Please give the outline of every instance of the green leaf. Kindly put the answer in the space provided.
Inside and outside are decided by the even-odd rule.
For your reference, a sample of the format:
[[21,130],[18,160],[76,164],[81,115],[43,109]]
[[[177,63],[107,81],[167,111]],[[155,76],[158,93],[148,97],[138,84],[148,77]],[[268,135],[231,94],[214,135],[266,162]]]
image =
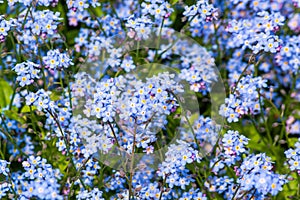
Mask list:
[[5,116],[6,116],[11,119],[15,120],[22,124],[26,123],[26,117],[24,116],[19,116],[21,115],[16,112],[18,111],[11,110],[7,110],[5,111],[4,112]]
[[2,108],[7,106],[8,104],[9,106],[11,95],[13,94],[13,90],[11,86],[10,86],[8,82],[7,83],[4,79],[0,79],[0,107]]
[[296,199],[298,200],[297,196],[298,184],[297,179],[297,175],[294,173],[292,173],[291,176],[294,180],[290,181],[286,184],[284,185],[283,190],[283,191],[278,194],[277,199],[285,199],[296,200]]
[[[21,113],[27,113],[32,112],[30,110],[30,106],[26,105],[21,109]],[[36,110],[36,106],[31,106],[32,111]]]
[[61,93],[53,92],[50,94],[50,98],[52,101],[56,101],[61,99]]
[[171,5],[177,4],[176,3],[180,0],[172,0],[170,1]]

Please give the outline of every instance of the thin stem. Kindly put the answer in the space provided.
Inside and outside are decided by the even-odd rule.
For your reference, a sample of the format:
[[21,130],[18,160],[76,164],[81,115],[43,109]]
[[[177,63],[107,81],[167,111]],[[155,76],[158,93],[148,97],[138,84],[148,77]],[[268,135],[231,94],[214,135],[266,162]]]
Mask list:
[[27,156],[17,144],[16,142],[9,133],[9,130],[5,122],[4,118],[0,112],[0,117],[2,122],[3,128],[4,126],[4,130],[2,127],[0,130],[2,129],[2,133],[6,136],[16,149],[18,149],[21,154],[26,157],[27,157]]
[[69,84],[67,84],[68,90],[68,94],[70,106],[71,110],[72,110],[73,107],[72,102],[72,95],[70,86],[69,82],[70,84],[69,80],[69,76],[66,72],[65,75],[66,82]]
[[26,22],[26,20],[30,11],[31,7],[32,6],[28,7],[27,11],[26,12],[24,20],[22,24],[22,31],[24,29]]
[[137,43],[136,58],[139,59],[139,52],[140,44],[140,40],[138,40]]
[[[262,142],[263,140],[263,142],[266,146],[270,146],[269,145],[268,141],[265,141],[265,137],[263,137],[260,133],[260,132],[259,128],[257,124],[253,118],[250,118],[253,125],[259,135],[261,139]],[[275,154],[276,156],[276,152],[274,152],[273,148],[270,148],[270,149],[274,156]]]
[[19,195],[18,195],[13,187],[14,183],[13,185],[13,182],[11,178],[11,174],[9,172],[8,174],[8,180],[12,186],[11,189],[14,195],[14,199],[17,200]]
[[[3,59],[0,59],[0,65],[2,66],[1,75],[2,76],[4,76],[4,71],[6,68],[5,69],[5,64],[3,63]],[[0,49],[1,57],[4,57],[2,53],[3,48],[4,44],[3,42],[1,45],[0,43]]]
[[[74,180],[76,180],[77,177],[79,180],[81,170],[83,169],[92,156],[91,156],[87,159],[86,160],[83,164],[77,171],[75,175]],[[70,188],[70,192],[68,196],[68,200],[72,199],[71,198],[71,192],[75,183],[75,181],[74,181],[73,181]]]
[[156,60],[158,55],[158,52],[160,44],[162,30],[164,23],[164,19],[163,19],[160,27],[158,39],[156,46],[156,50],[154,58],[154,60]]
[[37,121],[37,120],[33,112],[32,107],[30,104],[29,109],[30,107],[30,112],[32,119],[31,118],[31,123],[33,127],[35,134],[37,134],[37,130],[35,122]]
[[298,172],[296,172],[297,174],[298,186],[297,193],[297,197],[300,197],[300,176]]
[[133,169],[134,165],[135,148],[136,143],[136,139],[137,125],[135,121],[135,123],[133,135],[133,139],[132,152],[131,159],[130,170],[129,185],[129,200],[130,200],[131,196],[133,196],[132,186],[132,182],[134,171]]
[[[247,65],[242,72],[239,77],[237,81],[233,91],[232,90],[232,94],[234,94],[237,88],[239,83],[243,76],[243,75],[251,64],[253,64],[252,58],[253,59],[256,54],[255,54],[251,54]],[[264,56],[263,56],[253,65],[258,66],[261,61],[263,60]],[[259,54],[259,53],[257,54],[258,56]]]
[[219,39],[218,34],[217,35],[218,28],[215,22],[213,22],[214,28],[214,33],[215,39],[217,46],[218,51],[218,55],[217,59],[218,57],[218,61],[219,63],[217,64],[221,64],[222,63],[223,51],[221,50],[221,46],[218,39]]
[[[2,148],[4,149],[7,147],[2,147],[2,143],[2,138],[0,138],[0,151],[1,159],[4,160],[5,160],[5,154],[2,152]],[[3,144],[5,144],[4,141]]]
[[203,150],[204,149],[202,149],[197,141],[196,134],[187,116],[186,111],[185,111],[181,101],[172,91],[167,91],[173,95],[178,102],[180,107],[182,110],[183,115],[192,133],[194,138],[194,142],[196,143],[198,149],[202,154],[203,157],[203,158],[207,160],[209,159],[205,156],[204,157],[203,155],[205,155],[205,151],[204,153]]
[[98,22],[99,28],[103,33],[106,38],[107,36],[107,35],[105,31],[102,26],[102,23],[98,18],[94,10],[90,7],[88,9],[90,10],[95,17],[96,21]]
[[118,147],[120,148],[120,146],[118,142],[118,140],[115,133],[114,129],[111,123],[108,121],[108,123],[111,129],[115,140]]
[[[39,53],[38,58],[39,59],[42,73],[43,83],[44,90],[47,90],[46,79],[45,71],[45,67],[44,67],[42,58],[41,54],[41,50],[39,46],[38,49],[38,55]],[[37,44],[38,42],[38,37],[36,40]]]
[[121,26],[123,30],[126,30],[126,26],[122,23],[122,20],[119,16],[113,4],[113,1],[110,1],[110,5],[113,13],[114,13],[116,17],[120,22]]
[[18,84],[16,83],[14,87],[13,94],[11,98],[9,106],[9,110],[11,110],[12,106],[16,93],[16,91]]
[[12,43],[12,44],[16,58],[19,63],[21,62],[21,60],[20,56],[17,51],[16,44],[14,40],[14,38],[12,32],[10,32],[9,37]]
[[[74,169],[77,171],[73,158],[73,154],[70,151],[70,147],[65,135],[64,134],[64,133],[58,120],[54,115],[49,109],[46,109],[46,110],[52,117],[56,123],[63,137],[63,139],[65,143],[68,155],[72,158],[70,158],[71,162],[71,163]],[[83,181],[79,178],[79,179],[81,183],[84,188],[85,190],[86,188],[86,187]]]
[[231,199],[232,200],[234,200],[235,196],[237,195],[238,191],[241,186],[242,185],[238,184],[238,187],[237,187],[233,196]]
[[[262,94],[260,94],[274,109],[277,115],[279,115],[280,119],[282,123],[282,129],[281,127],[280,137],[278,141],[281,140],[286,132],[285,130],[286,126],[285,122],[282,116],[283,113],[281,113],[273,102],[264,95]],[[289,144],[287,139],[286,143],[287,141],[287,144]],[[288,138],[287,134],[286,137],[287,138]]]
[[164,186],[166,182],[167,175],[166,175],[163,180],[162,187],[161,185],[161,190],[159,198],[159,200],[161,200],[163,195],[162,195],[164,190]]
[[[266,129],[267,135],[270,142],[273,143],[272,141],[272,137],[268,126],[267,123],[266,119],[265,121],[265,117],[263,113],[264,112],[260,112],[261,116],[263,120],[264,125]],[[259,101],[260,107],[262,110],[262,102],[260,92],[258,92],[259,96]]]

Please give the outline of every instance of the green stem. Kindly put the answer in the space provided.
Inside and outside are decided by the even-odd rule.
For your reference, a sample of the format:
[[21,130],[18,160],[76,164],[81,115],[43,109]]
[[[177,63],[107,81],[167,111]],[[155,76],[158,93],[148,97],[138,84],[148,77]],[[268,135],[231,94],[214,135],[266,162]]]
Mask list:
[[205,155],[204,157],[205,153],[197,141],[196,135],[194,130],[187,116],[187,114],[184,108],[180,99],[181,98],[179,98],[171,91],[168,92],[171,93],[175,98],[178,102],[181,109],[182,109],[182,113],[192,133],[194,138],[194,142],[195,142],[199,151],[200,152],[201,152],[204,159],[208,161],[208,159]]
[[11,174],[9,172],[8,176],[8,180],[12,186],[11,189],[14,195],[14,199],[17,200],[19,195],[18,195],[13,187],[14,183],[13,185],[13,182],[11,178]]
[[138,62],[139,59],[139,52],[140,44],[140,40],[137,41],[137,45],[136,56]]
[[134,171],[133,166],[134,168],[134,160],[135,152],[134,152],[135,150],[136,140],[137,124],[135,123],[134,131],[133,134],[133,138],[132,153],[131,157],[130,170],[129,185],[129,200],[131,199],[131,196],[133,196],[132,186],[132,182]]
[[102,183],[103,184],[104,171],[106,167],[106,166],[103,165],[101,168],[100,172],[100,176],[98,178],[99,184],[98,182],[99,189],[103,187]]
[[126,26],[122,23],[122,20],[119,16],[113,4],[113,1],[110,1],[110,4],[112,11],[116,17],[120,22],[122,29],[122,30],[126,30]]
[[298,186],[297,193],[297,197],[300,197],[300,176],[298,172],[296,172],[297,174]]
[[162,187],[161,185],[161,190],[160,194],[159,199],[160,200],[162,199],[164,188],[164,184],[165,186],[167,176],[165,176],[163,180]]
[[37,122],[37,120],[33,112],[31,104],[29,107],[30,109],[30,113],[32,118],[31,123],[33,127],[35,134],[37,134],[37,130],[35,122]]
[[[64,134],[64,133],[60,124],[58,120],[54,115],[49,109],[46,109],[46,110],[52,117],[56,123],[59,129],[59,130],[61,133],[66,146],[67,151],[67,155],[71,156],[70,157],[71,163],[74,169],[77,171],[73,158],[73,154],[70,151],[70,147],[65,135]],[[78,178],[85,190],[86,188],[86,187],[84,183],[81,179],[82,178]]]
[[[80,177],[81,170],[85,167],[86,163],[90,160],[91,156],[87,159],[86,160],[81,167],[77,170],[75,175],[74,180],[81,178]],[[72,199],[71,198],[71,194],[73,194],[71,192],[75,183],[75,181],[73,181],[70,187],[70,191],[68,195],[68,200]]]
[[[261,139],[261,142],[262,140],[264,144],[268,147],[269,147],[269,142],[267,141],[265,141],[265,137],[263,137],[261,133],[260,132],[260,131],[256,122],[253,118],[250,118],[253,125],[255,129],[259,135]],[[270,148],[270,152],[271,151],[273,155],[276,155],[276,152],[272,149],[274,148]]]
[[112,125],[108,120],[108,123],[111,129],[115,140],[118,147],[120,148],[119,142],[118,141],[114,130]]
[[[287,140],[288,138],[287,134],[285,130],[286,129],[286,125],[285,120],[284,120],[282,115],[284,114],[280,112],[276,106],[271,100],[267,98],[262,94],[260,94],[263,98],[264,96],[265,101],[266,99],[267,101],[273,108],[278,116],[279,116],[282,123],[282,126],[279,139],[278,141],[282,139],[285,134],[286,138]],[[289,146],[288,140],[286,141],[288,145]]]
[[161,36],[162,30],[164,23],[164,19],[163,19],[161,24],[160,27],[159,34],[156,46],[156,50],[154,58],[154,60],[156,60],[158,55],[158,52],[160,45]]
[[105,37],[108,37],[105,31],[102,26],[102,22],[98,19],[97,15],[93,9],[94,8],[89,7],[88,10],[90,10],[94,16],[97,22],[98,22],[99,28],[103,33]]
[[[39,46],[38,49],[38,55],[39,53],[38,58],[40,62],[41,67],[42,67],[41,71],[42,71],[43,84],[44,90],[47,90],[46,79],[45,71],[45,67],[44,67],[42,58],[41,54],[41,50]],[[38,37],[36,40],[37,44],[38,42]]]
[[[234,94],[237,88],[239,83],[243,76],[243,75],[251,64],[253,64],[253,60],[252,62],[253,56],[256,56],[256,54],[252,54],[251,54],[247,65],[242,72],[239,77],[237,81],[233,91],[232,90],[232,94]],[[254,66],[258,66],[261,61],[263,60],[264,56],[262,56],[254,65]],[[259,53],[257,54],[258,55],[259,55]]]
[[16,91],[18,84],[16,83],[14,87],[13,94],[11,98],[9,106],[9,110],[11,110],[13,103],[16,93]]
[[[2,76],[4,76],[4,71],[6,68],[5,69],[5,64],[3,63],[3,59],[0,59],[0,65],[2,66],[1,75]],[[4,44],[3,42],[1,45],[0,43],[0,49],[1,57],[3,57],[5,56],[2,56],[2,52]]]
[[[261,117],[263,120],[264,125],[266,129],[267,135],[270,143],[274,143],[272,141],[271,131],[270,133],[269,127],[266,120],[264,115],[262,111],[261,113],[260,111]],[[259,99],[260,109],[264,108],[262,106],[262,101],[261,97],[260,92],[258,92],[259,96]]]
[[22,30],[23,30],[26,23],[26,20],[30,11],[31,7],[32,6],[28,7],[27,12],[26,12],[24,20],[22,24]]
[[[4,153],[1,153],[5,150],[2,151],[2,148],[4,149],[4,147],[2,147],[2,143],[2,138],[0,138],[0,151],[1,159],[5,160],[5,158]],[[4,141],[3,144],[5,144]],[[6,148],[6,147],[5,146],[5,148]]]
[[10,32],[9,37],[11,41],[14,51],[16,58],[19,64],[21,61],[20,55],[19,55],[17,50],[16,45],[13,34],[11,33],[13,32]]
[[66,73],[65,72],[65,77],[66,81],[68,84],[67,83],[68,90],[68,94],[71,111],[73,109],[72,100],[72,95],[70,86],[69,82],[70,83],[69,79],[69,75]]
[[21,154],[26,157],[28,156],[22,151],[22,149],[18,146],[20,145],[17,145],[15,140],[13,138],[9,133],[9,130],[5,122],[4,118],[0,112],[0,119],[1,117],[2,124],[4,128],[4,130],[2,127],[2,132],[9,140],[12,144],[13,144],[14,148],[18,149],[20,153]]

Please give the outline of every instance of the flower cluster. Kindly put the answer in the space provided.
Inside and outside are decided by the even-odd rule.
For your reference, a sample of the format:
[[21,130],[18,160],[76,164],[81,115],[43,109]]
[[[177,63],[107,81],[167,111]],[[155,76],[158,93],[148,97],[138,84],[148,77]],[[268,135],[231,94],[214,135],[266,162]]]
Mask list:
[[[34,155],[34,142],[33,142],[31,137],[26,135],[18,135],[17,138],[16,146],[12,144],[9,144],[10,148],[10,150],[9,151],[12,156],[16,156],[20,155],[21,152],[23,152],[27,155]],[[21,133],[25,132],[25,130],[19,129],[18,131]],[[23,148],[18,148],[21,146]],[[15,124],[17,124],[16,122]]]
[[85,199],[91,200],[95,199],[104,200],[104,198],[102,198],[102,191],[98,191],[100,190],[97,188],[95,188],[91,191],[86,191],[88,190],[83,191],[76,196],[76,199],[83,199],[87,200]]
[[155,18],[156,19],[163,19],[169,17],[174,10],[175,9],[171,8],[171,4],[169,2],[157,0],[155,1],[147,0],[141,4],[142,10],[142,14],[145,15],[149,14]]
[[271,162],[269,157],[264,154],[259,154],[255,155],[251,154],[245,159],[241,165],[240,169],[235,171],[238,177],[239,177],[237,181],[240,186],[240,195],[242,195],[242,190],[247,191],[251,190],[255,187],[255,195],[262,199],[269,193],[274,196],[283,189],[282,187],[286,182],[285,176],[277,174],[272,171],[273,166]]
[[191,27],[193,27],[196,25],[200,24],[205,21],[210,21],[213,19],[214,15],[213,15],[216,10],[216,8],[206,0],[202,0],[204,1],[196,1],[198,2],[194,5],[189,6],[185,6],[185,10],[183,13],[183,15],[189,17],[189,21],[190,20],[192,19],[191,23]]
[[235,187],[233,178],[231,178],[227,176],[218,177],[214,176],[215,177],[209,177],[209,181],[206,181],[205,183],[205,187],[207,187],[210,192],[217,192],[221,194],[224,193],[224,197],[225,199],[229,199],[234,197],[235,190],[234,186]]
[[[63,18],[59,18],[60,13],[58,12],[54,12],[49,10],[37,11],[32,11],[30,15],[26,14],[26,9],[24,12],[18,20],[19,25],[17,29],[19,31],[23,34],[18,34],[18,39],[28,47],[29,48],[23,51],[27,52],[29,50],[33,50],[37,53],[38,53],[38,49],[36,44],[41,43],[45,40],[55,36],[57,33],[57,29],[60,22],[59,21]],[[24,16],[28,16],[25,19]]]
[[31,198],[56,199],[63,199],[59,191],[60,185],[58,184],[58,180],[61,176],[61,175],[58,169],[53,169],[51,165],[47,163],[46,159],[40,157],[30,156],[28,159],[22,162],[22,165],[25,171],[23,173],[19,172],[14,174],[12,178],[13,184],[13,188],[20,196],[20,198]]
[[27,85],[31,85],[34,81],[34,79],[39,79],[39,71],[40,73],[39,65],[29,61],[27,61],[16,65],[12,68],[17,74],[18,76],[16,80],[18,81],[20,86],[23,87]]
[[187,143],[183,141],[177,141],[178,144],[171,144],[168,149],[165,160],[161,165],[159,171],[159,176],[165,177],[169,187],[172,188],[176,186],[178,186],[185,190],[186,186],[195,181],[189,173],[189,170],[186,169],[185,166],[193,162],[200,162],[201,159],[200,154],[197,150],[195,150]]
[[289,70],[296,74],[299,69],[299,67],[300,59],[299,61],[300,44],[299,40],[300,38],[299,36],[295,36],[291,37],[288,36],[284,41],[285,41],[280,49],[280,51],[276,56],[276,63],[280,66],[283,71],[289,71]]
[[[215,174],[221,174],[225,173],[219,169],[223,169],[225,166],[229,166],[233,164],[237,164],[237,161],[244,160],[239,165],[234,167],[234,172],[237,178],[235,183],[234,179],[230,178],[227,176],[218,177],[214,176],[209,179],[211,180],[206,182],[206,187],[208,187],[210,191],[216,191],[224,194],[225,199],[235,198],[249,199],[251,196],[259,199],[263,199],[269,195],[276,196],[283,188],[283,186],[287,181],[286,177],[273,172],[273,165],[270,158],[264,154],[256,154],[258,155],[251,154],[243,158],[238,154],[243,153],[248,154],[244,147],[247,143],[248,139],[243,136],[239,139],[238,132],[229,131],[222,140],[225,152],[220,155],[220,159],[211,162],[211,167]],[[238,187],[235,187],[237,183]]]
[[4,16],[2,15],[0,15],[0,41],[1,43],[4,42],[6,37],[7,37],[8,33],[12,27],[13,26],[14,26],[13,20],[5,20]]
[[[58,0],[37,0],[35,3],[42,6],[50,6],[50,4],[54,7],[58,2]],[[17,3],[21,3],[25,5],[23,6],[31,6],[33,2],[29,0],[10,0],[9,2],[8,0],[8,4],[9,6],[13,6]]]
[[242,156],[242,154],[246,154],[249,152],[246,148],[249,139],[242,135],[240,135],[238,131],[229,130],[223,137],[222,140],[222,150],[217,157],[210,162],[210,168],[211,166],[213,172],[216,173],[223,169],[224,169],[225,166],[230,166],[235,164],[236,162],[241,160]]
[[[118,133],[118,129],[113,124],[113,131],[108,124],[97,124],[97,120],[89,120],[89,118],[84,118],[80,115],[79,115],[72,119],[71,125],[75,128],[70,130],[71,148],[75,153],[82,153],[85,158],[87,158],[100,150],[101,152],[106,153],[111,149],[116,142],[114,137],[114,133]],[[57,144],[61,150],[66,150],[66,145],[64,140],[60,139]],[[84,148],[81,147],[83,142],[85,142]]]
[[209,117],[205,117],[201,114],[193,124],[192,128],[193,130],[190,129],[190,127],[184,128],[182,128],[180,132],[184,141],[193,142],[198,141],[196,142],[200,144],[200,146],[209,151],[209,147],[211,147],[215,145],[219,137],[220,127],[220,125],[216,124],[216,122]]
[[140,18],[135,18],[134,16],[130,16],[127,20],[126,27],[127,27],[131,30],[128,34],[129,37],[134,38],[137,40],[144,39],[148,39],[150,35],[151,31],[150,25],[151,27],[152,23],[152,20],[145,16],[143,16]]
[[[149,78],[144,82],[130,78],[130,76],[125,77],[121,76],[114,79],[109,79],[96,84],[91,77],[83,78],[72,85],[73,96],[77,96],[83,99],[86,103],[83,111],[86,117],[95,117],[109,123],[116,122],[123,130],[120,144],[130,151],[132,140],[132,133],[136,134],[136,139],[137,147],[142,147],[150,153],[154,148],[148,145],[156,140],[155,134],[153,134],[153,130],[157,130],[165,127],[166,122],[165,121],[166,116],[175,111],[178,105],[175,95],[182,92],[182,86],[174,81],[174,74],[170,74],[166,72]],[[105,148],[110,148],[111,144],[107,144]],[[104,140],[102,137],[101,141],[111,141],[111,139]],[[110,134],[106,137],[114,136]],[[82,74],[82,78],[86,75]]]
[[237,47],[241,46],[243,50],[244,49],[248,48],[252,50],[255,55],[261,51],[275,53],[279,51],[279,47],[280,41],[277,35],[274,35],[274,32],[278,31],[280,26],[282,26],[285,19],[279,12],[270,13],[267,11],[262,11],[257,13],[257,17],[249,20],[234,20],[229,23],[227,30],[234,35],[234,39],[235,43],[232,43],[233,47]]
[[58,49],[54,50],[51,50],[47,52],[47,56],[45,56],[43,57],[43,61],[49,69],[54,70],[60,70],[63,68],[67,68],[71,65],[73,65],[72,61],[66,53],[60,53]]
[[201,116],[194,122],[194,126],[193,126],[197,140],[200,140],[200,143],[205,142],[212,145],[216,144],[216,143],[218,139],[220,129],[220,125],[218,125],[209,117],[205,117]]
[[266,81],[261,78],[263,77],[254,77],[247,75],[249,76],[242,77],[238,83],[233,87],[233,94],[230,94],[229,98],[225,98],[225,104],[222,105],[220,109],[220,114],[225,117],[229,123],[233,122],[237,122],[242,116],[247,115],[253,115],[257,114],[261,112],[261,105],[262,103],[260,93],[262,92],[261,90],[267,86]]
[[26,105],[31,106],[36,106],[39,111],[43,110],[52,109],[54,105],[49,101],[51,101],[49,95],[50,93],[45,91],[42,89],[41,89],[35,93],[31,92],[27,94],[25,98],[26,98]]
[[185,48],[186,45],[189,45],[189,42],[183,41],[178,41],[176,44],[177,48],[172,48],[174,55],[185,55],[180,58],[182,63],[181,67],[183,68],[179,76],[180,78],[189,82],[191,91],[200,92],[205,95],[211,91],[211,85],[217,81],[217,74],[214,67],[214,59],[208,54],[206,50],[202,48],[197,45],[194,45],[189,48]]
[[[4,160],[0,160],[0,175],[4,175],[6,178],[8,175],[8,174],[10,171],[8,167],[8,166],[10,163]],[[2,182],[0,185],[0,198],[4,197],[6,196],[6,192],[10,190],[11,184],[10,184],[7,182]]]
[[190,25],[189,29],[193,37],[201,36],[203,32],[209,31],[208,28],[211,24],[210,22],[214,19],[218,18],[217,17],[217,9],[213,6],[215,5],[211,4],[206,0],[204,1],[197,1],[197,5],[185,6],[184,10],[183,15],[187,17],[187,19]]
[[287,163],[290,169],[294,171],[294,170],[298,171],[299,174],[300,170],[300,140],[299,138],[295,145],[295,149],[288,149],[285,153],[287,159]]
[[192,199],[199,200],[207,200],[207,199],[206,195],[199,191],[201,190],[192,188],[187,192],[185,192],[181,195],[183,196],[178,199],[181,200]]
[[155,199],[159,199],[161,195],[161,193],[159,187],[157,183],[150,183],[149,185],[145,187],[141,190],[140,195],[144,197],[146,199],[151,199],[151,198]]

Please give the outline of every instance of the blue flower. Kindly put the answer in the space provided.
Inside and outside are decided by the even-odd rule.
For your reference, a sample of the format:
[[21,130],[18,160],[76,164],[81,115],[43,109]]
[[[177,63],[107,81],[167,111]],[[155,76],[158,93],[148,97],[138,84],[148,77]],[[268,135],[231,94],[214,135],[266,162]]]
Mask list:
[[51,50],[47,52],[47,56],[44,56],[43,59],[44,63],[51,69],[57,70],[58,69],[67,68],[71,65],[73,65],[72,61],[66,53],[60,53],[58,49],[54,49],[56,50]]
[[7,192],[11,189],[11,185],[6,182],[2,183],[0,185],[0,198],[5,197]]
[[38,73],[40,72],[39,67],[39,65],[29,61],[28,61],[21,63],[17,64],[12,68],[17,74],[18,75],[16,80],[18,81],[20,86],[23,87],[27,85],[31,85],[34,81],[34,79],[38,79],[39,77]]
[[126,72],[128,72],[132,70],[133,69],[135,69],[135,66],[133,61],[131,57],[126,57],[128,58],[123,59],[121,66]]
[[2,16],[0,16],[0,35],[5,36],[9,35],[8,34],[8,32],[10,29],[11,28],[9,23],[7,22],[9,21],[4,20]]
[[10,171],[8,167],[8,166],[10,163],[4,160],[0,160],[0,174],[4,174],[2,175],[8,176],[8,174]]

